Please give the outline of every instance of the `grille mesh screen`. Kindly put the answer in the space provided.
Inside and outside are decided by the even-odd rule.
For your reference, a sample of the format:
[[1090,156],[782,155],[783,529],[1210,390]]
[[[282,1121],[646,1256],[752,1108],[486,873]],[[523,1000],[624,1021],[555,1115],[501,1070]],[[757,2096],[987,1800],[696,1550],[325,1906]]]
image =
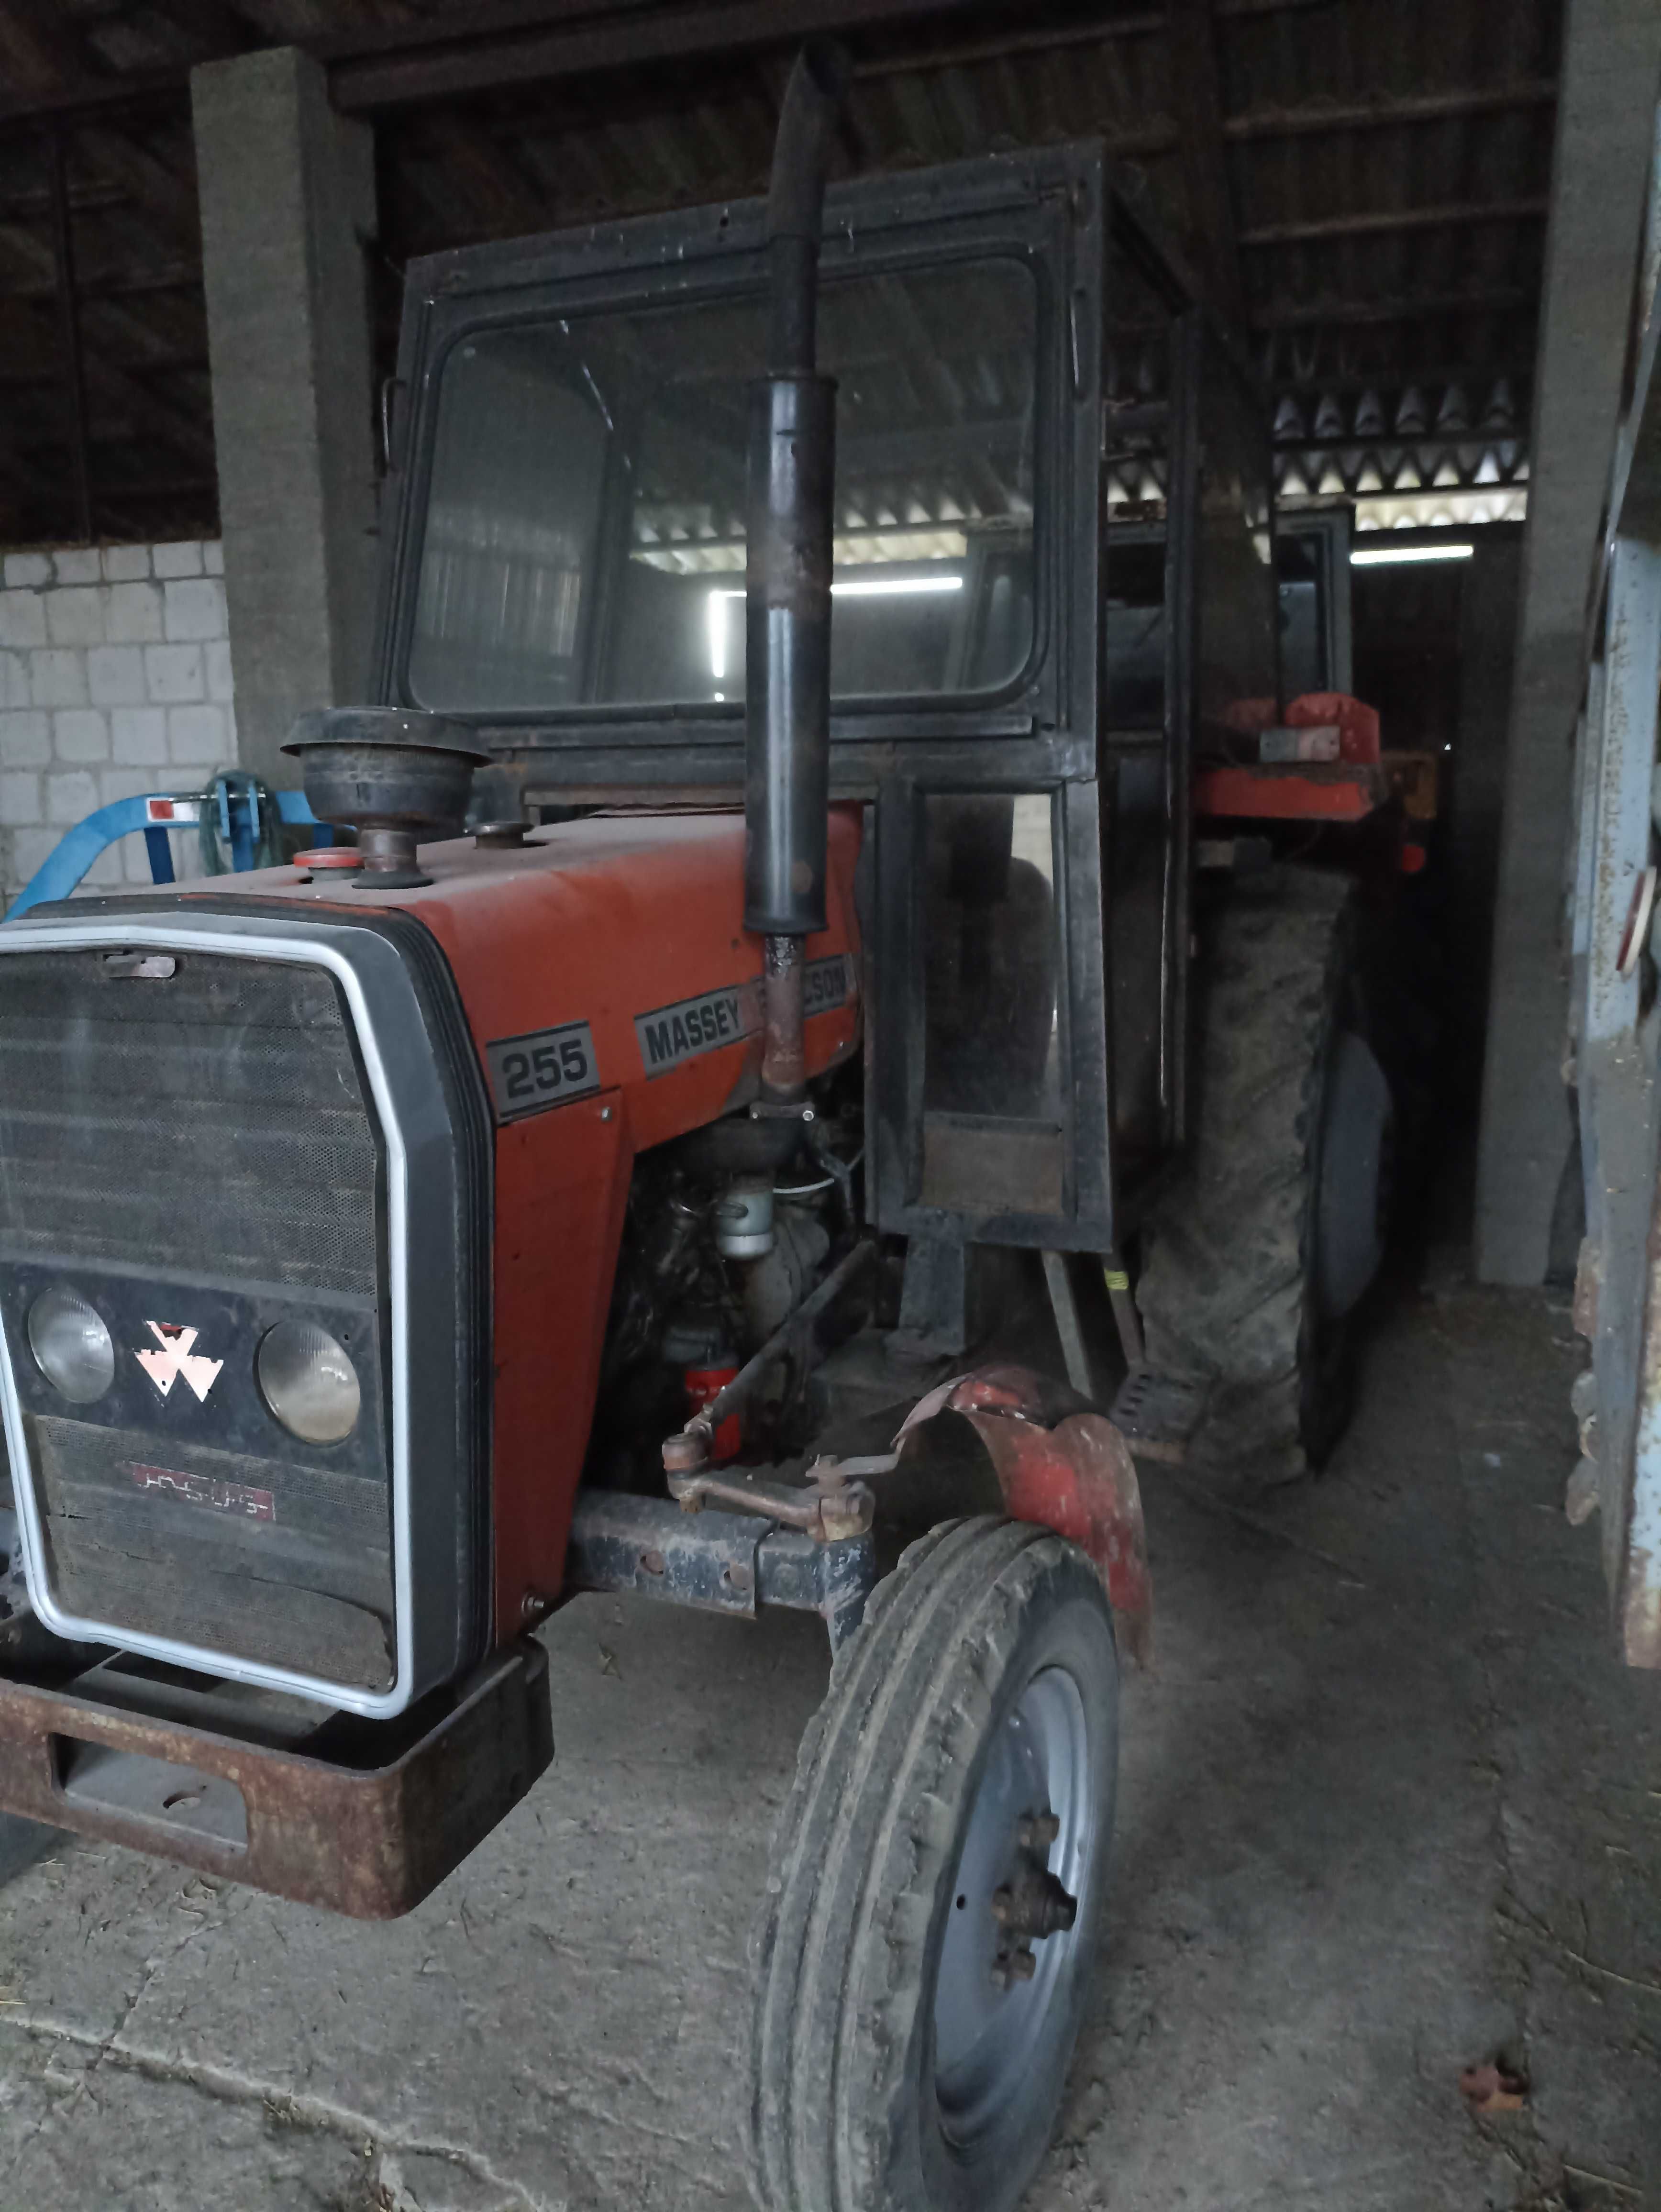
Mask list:
[[143,1267],[202,1267],[222,1276],[373,1296],[376,1280],[376,1147],[338,985],[320,969],[208,954],[179,953],[174,975],[160,980],[113,974],[102,951],[9,954],[0,964],[0,1242],[16,1257],[70,1256]]
[[52,1585],[63,1603],[85,1618],[116,1622],[129,1632],[182,1641],[326,1679],[381,1690],[392,1679],[392,1572],[384,1486],[363,1478],[50,1416],[27,1422],[40,1490]]

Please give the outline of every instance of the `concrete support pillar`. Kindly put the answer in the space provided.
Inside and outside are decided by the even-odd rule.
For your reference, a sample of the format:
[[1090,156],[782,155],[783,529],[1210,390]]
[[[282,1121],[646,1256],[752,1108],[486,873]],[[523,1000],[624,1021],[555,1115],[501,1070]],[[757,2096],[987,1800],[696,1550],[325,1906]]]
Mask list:
[[1522,1285],[1544,1279],[1552,1215],[1573,1133],[1560,1070],[1567,1010],[1567,963],[1561,939],[1566,837],[1571,813],[1572,753],[1589,591],[1615,438],[1661,72],[1661,9],[1653,0],[1570,0],[1567,18],[1534,401],[1529,507],[1508,746],[1478,1170],[1475,1262],[1482,1280]]
[[374,589],[375,507],[370,329],[364,245],[375,231],[372,132],[330,109],[324,70],[297,49],[275,49],[198,67],[192,80],[217,466],[240,763],[274,785],[295,785],[295,764],[279,753],[296,714],[307,708],[362,698],[368,672]]
[[1443,812],[1450,866],[1450,942],[1459,949],[1454,971],[1448,979],[1446,1092],[1458,1103],[1462,1123],[1469,1128],[1477,1119],[1482,1089],[1489,979],[1520,587],[1521,534],[1485,530],[1463,574],[1459,629],[1459,705],[1451,788],[1443,797]]

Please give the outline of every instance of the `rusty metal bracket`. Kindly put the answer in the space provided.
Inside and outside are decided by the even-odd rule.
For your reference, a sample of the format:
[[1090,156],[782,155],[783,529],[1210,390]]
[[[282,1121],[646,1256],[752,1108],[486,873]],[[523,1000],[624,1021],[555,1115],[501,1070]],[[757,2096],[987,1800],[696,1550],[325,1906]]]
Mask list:
[[692,1607],[751,1618],[764,1606],[817,1612],[825,1622],[834,1651],[857,1625],[877,1576],[874,1545],[867,1528],[830,1540],[800,1528],[781,1528],[756,1506],[737,1512],[705,1509],[692,1520],[666,1501],[633,1494],[584,1489],[579,1494],[573,1517],[565,1581],[566,1589],[630,1593]]
[[709,1473],[672,1474],[666,1477],[670,1493],[684,1513],[698,1513],[709,1504],[727,1505],[739,1512],[758,1515],[804,1533],[818,1543],[837,1542],[869,1531],[874,1518],[874,1496],[862,1482],[837,1480],[836,1462],[816,1462],[832,1470],[828,1479],[816,1481],[813,1468],[805,1486],[788,1486]]
[[[496,1826],[550,1763],[553,1751],[546,1652],[528,1640],[501,1650],[447,1698],[419,1735],[385,1724],[351,1723],[339,1759],[321,1755],[337,1723],[319,1713],[305,1749],[283,1748],[132,1709],[144,1686],[135,1676],[130,1701],[118,1706],[81,1693],[16,1681],[0,1682],[0,1809],[129,1847],[295,1901],[363,1918],[392,1918],[414,1908]],[[364,1756],[384,1741],[387,1763],[369,1765]]]

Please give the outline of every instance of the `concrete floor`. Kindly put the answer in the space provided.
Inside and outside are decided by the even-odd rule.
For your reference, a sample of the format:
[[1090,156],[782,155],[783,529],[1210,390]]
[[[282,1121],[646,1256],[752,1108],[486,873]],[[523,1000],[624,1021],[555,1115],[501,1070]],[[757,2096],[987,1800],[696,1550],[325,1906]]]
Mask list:
[[[1032,2211],[1442,2212],[1661,2204],[1661,1681],[1620,1668],[1606,1626],[1595,1526],[1571,1531],[1560,1508],[1573,1445],[1566,1396],[1578,1359],[1561,1302],[1473,1292],[1448,1285],[1398,1303],[1372,1346],[1360,1419],[1326,1480],[1275,1496],[1246,1522],[1166,1477],[1145,1482],[1159,1613],[1157,1668],[1129,1685],[1116,1917],[1057,2143],[1027,2202]],[[756,1628],[583,1599],[551,1623],[558,1757],[529,1801],[423,1908],[400,1924],[362,1928],[190,1878],[114,1850],[68,1842],[0,1894],[0,2207],[40,2212],[551,2212],[557,2206],[736,2212],[746,2201],[731,2144],[748,1911],[799,1730],[822,1691],[826,1663],[816,1624],[787,1616]],[[1522,2111],[1473,2118],[1457,2077],[1505,2046],[1532,2083]]]

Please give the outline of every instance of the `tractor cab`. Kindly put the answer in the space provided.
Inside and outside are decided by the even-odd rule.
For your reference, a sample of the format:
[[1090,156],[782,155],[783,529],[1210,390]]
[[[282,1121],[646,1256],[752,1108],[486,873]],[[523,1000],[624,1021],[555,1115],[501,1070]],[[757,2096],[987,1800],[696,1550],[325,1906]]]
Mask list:
[[[1230,702],[1278,691],[1268,427],[1234,355],[1094,147],[1074,146],[830,188],[819,267],[817,362],[835,386],[829,739],[830,794],[862,810],[867,1032],[867,1187],[873,1225],[922,1243],[1112,1252],[1135,1218],[1139,1190],[1184,1141],[1188,1053],[1188,780],[1196,732],[1220,729]],[[475,782],[479,810],[551,819],[580,806],[738,805],[744,795],[748,394],[767,348],[767,219],[761,205],[714,207],[549,239],[466,250],[411,265],[399,366],[375,682],[382,702],[461,719],[489,759]],[[961,1343],[962,1315],[936,1310],[929,1326]]]

